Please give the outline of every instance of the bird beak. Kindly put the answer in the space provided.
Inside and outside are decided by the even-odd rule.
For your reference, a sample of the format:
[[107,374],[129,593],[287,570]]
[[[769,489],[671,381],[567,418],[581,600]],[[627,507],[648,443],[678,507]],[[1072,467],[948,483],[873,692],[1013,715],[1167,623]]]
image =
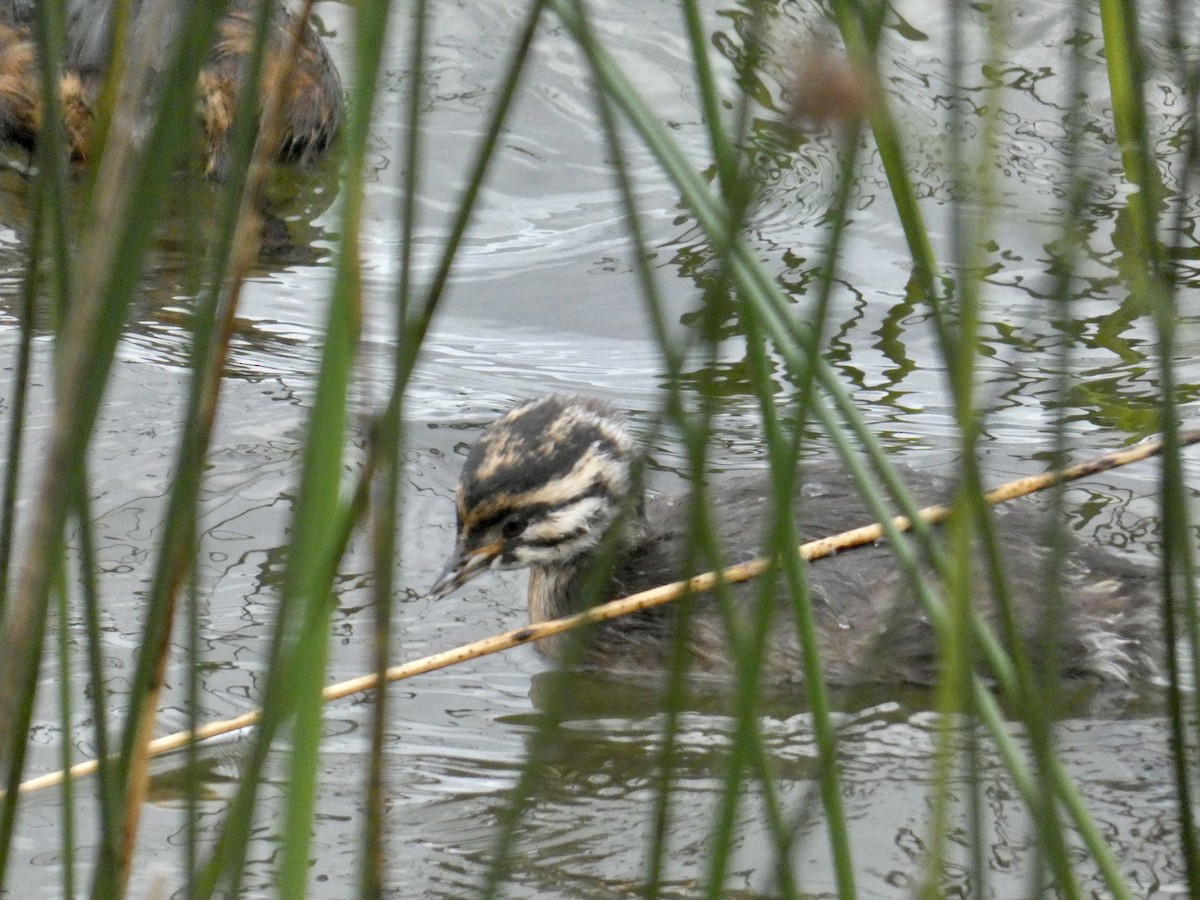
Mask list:
[[431,599],[437,600],[445,597],[487,570],[499,557],[503,549],[503,541],[497,541],[479,548],[467,549],[460,539],[446,566],[427,595]]

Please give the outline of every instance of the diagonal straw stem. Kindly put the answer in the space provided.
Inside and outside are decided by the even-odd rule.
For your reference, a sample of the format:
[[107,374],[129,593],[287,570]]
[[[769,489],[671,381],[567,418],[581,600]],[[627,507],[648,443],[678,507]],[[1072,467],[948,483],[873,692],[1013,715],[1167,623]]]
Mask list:
[[[593,624],[675,601],[685,595],[709,591],[720,582],[731,584],[747,581],[763,573],[773,563],[770,559],[758,558],[751,561],[664,585],[594,607],[583,612],[511,630],[389,668],[384,674],[383,683],[399,681]],[[991,505],[1026,496],[1056,485],[1088,477],[1158,455],[1164,446],[1161,436],[1124,449],[1105,453],[1069,467],[1011,481],[988,492],[984,498]],[[148,743],[148,757],[155,757],[183,748],[190,743],[213,739],[258,724],[262,710],[253,710],[234,718],[207,724],[193,731],[184,730],[158,738]],[[884,535],[883,525],[876,523],[801,544],[797,552],[802,559],[809,562],[880,540]],[[90,760],[22,782],[19,789],[24,794],[63,783],[68,778],[76,778],[96,772],[98,760]],[[322,693],[324,703],[374,689],[381,682],[377,672],[327,686]],[[950,508],[941,504],[920,509],[918,517],[930,524],[940,523],[950,515]],[[1200,443],[1200,427],[1181,431],[1177,437],[1180,447]],[[906,531],[912,524],[908,517],[898,516],[892,521],[897,530]]]

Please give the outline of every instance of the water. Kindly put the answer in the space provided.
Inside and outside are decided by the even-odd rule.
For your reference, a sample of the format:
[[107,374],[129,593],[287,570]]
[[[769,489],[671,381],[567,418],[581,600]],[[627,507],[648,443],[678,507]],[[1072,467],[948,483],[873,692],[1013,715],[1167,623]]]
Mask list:
[[[410,392],[396,660],[415,658],[522,622],[524,575],[491,576],[437,605],[421,599],[453,542],[453,487],[463,454],[483,424],[516,400],[552,389],[602,394],[639,417],[657,407],[663,375],[634,277],[621,206],[613,191],[583,65],[562,29],[543,28],[516,112]],[[992,481],[1040,470],[1059,415],[1080,457],[1153,432],[1157,379],[1151,323],[1128,308],[1122,273],[1123,202],[1103,71],[1094,66],[1075,109],[1089,121],[1083,162],[1095,181],[1079,290],[1068,318],[1045,301],[1053,286],[1048,249],[1065,203],[1062,116],[1069,5],[1046,3],[1013,11],[1002,66],[985,69],[983,45],[967,46],[964,80],[976,102],[963,109],[968,139],[979,133],[983,88],[999,80],[997,204],[990,214],[980,394],[991,406],[981,454]],[[570,713],[545,762],[514,860],[512,895],[577,898],[633,893],[649,846],[661,722],[644,689],[557,678],[529,647],[395,685],[387,745],[388,877],[399,896],[462,897],[479,883],[546,695],[566,689]],[[312,397],[338,227],[335,178],[322,173],[298,178],[285,214],[307,255],[290,263],[265,262],[246,292],[205,485],[202,558],[203,718],[226,719],[253,707],[259,696],[307,410]],[[93,483],[111,717],[122,716],[178,428],[189,309],[178,248],[168,233],[160,242],[129,326],[94,444]],[[852,224],[836,280],[828,355],[871,426],[896,456],[921,467],[951,464],[957,437],[926,309],[908,299],[909,258],[873,144],[856,185]],[[922,876],[934,725],[925,694],[892,688],[842,698],[846,804],[862,897],[903,897]],[[1181,880],[1166,752],[1166,724],[1151,700],[1079,705],[1059,730],[1062,754],[1139,896],[1170,896]],[[504,4],[438,5],[428,86],[427,167],[418,203],[424,222],[413,250],[423,273],[430,272],[518,17]],[[885,80],[940,259],[949,259],[951,184],[944,4],[908,0],[888,22]],[[765,192],[750,224],[755,250],[804,305],[826,236],[821,217],[833,193],[838,153],[832,135],[781,136],[774,110],[758,106],[751,139],[764,162]],[[398,263],[402,104],[408,85],[401,4],[370,157],[372,173],[363,249],[369,297],[358,404],[365,414],[385,397],[392,336],[390,300]],[[674,6],[614,0],[595,6],[598,28],[688,152],[705,161],[705,133]],[[328,707],[311,882],[314,897],[347,897],[359,873],[368,708],[360,698]],[[709,871],[705,845],[720,797],[733,719],[722,697],[695,697],[683,721],[665,895],[690,897]],[[660,284],[675,321],[697,309],[711,251],[669,184],[639,151],[633,161]],[[1083,534],[1141,559],[1152,558],[1161,540],[1151,463],[1072,486],[1073,523]],[[1025,896],[1035,852],[1023,810],[999,761],[986,750],[977,775],[984,786],[989,895]],[[179,887],[185,831],[176,760],[166,759],[144,814],[132,895]],[[13,896],[59,896],[61,793],[53,789],[26,800],[10,880]],[[329,680],[349,678],[370,668],[369,564],[359,540],[337,581]],[[716,420],[715,466],[730,471],[763,465],[754,401],[741,381],[736,335],[715,374],[725,393]],[[802,810],[815,782],[810,719],[802,705],[778,702],[762,722],[785,807]],[[19,178],[0,175],[0,383],[8,384],[16,337],[12,324],[28,217]],[[726,894],[740,898],[773,893],[770,838],[754,791],[738,811],[739,839]],[[807,2],[770,11],[764,89],[777,105],[793,48],[827,29]],[[287,771],[273,760],[248,865],[247,896],[270,895]],[[1143,29],[1156,48],[1149,95],[1157,143],[1165,149],[1183,114],[1161,42],[1162,22],[1149,15]],[[1181,417],[1196,416],[1200,322],[1186,299],[1195,288],[1195,268],[1185,262],[1178,343]],[[819,807],[812,808],[793,854],[802,889],[826,897],[835,888]],[[237,782],[237,743],[211,750],[200,829],[212,833]],[[39,711],[29,769],[55,770],[63,731],[49,702]],[[48,426],[49,345],[41,338],[28,438],[35,451]],[[348,7],[317,4],[348,82],[352,35]],[[77,675],[71,741],[81,757],[92,753],[88,687]],[[722,48],[740,47],[745,14],[724,5],[706,14]],[[678,487],[679,449],[665,438],[652,447],[657,489]],[[89,859],[94,781],[78,783],[80,844]],[[1072,389],[1063,410],[1055,391],[1055,351],[1068,345]],[[182,678],[172,672],[163,728],[182,727]],[[950,888],[978,896],[962,853],[945,876]],[[83,627],[73,621],[75,672],[83,673]],[[1099,60],[1098,22],[1079,52]],[[1084,894],[1102,893],[1092,871],[1082,867]],[[830,451],[819,436],[808,451]]]

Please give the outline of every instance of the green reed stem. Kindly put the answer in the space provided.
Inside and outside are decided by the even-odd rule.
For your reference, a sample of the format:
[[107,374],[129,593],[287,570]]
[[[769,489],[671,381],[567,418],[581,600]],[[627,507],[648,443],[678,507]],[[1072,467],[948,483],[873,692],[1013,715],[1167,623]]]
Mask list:
[[[1129,196],[1127,206],[1136,240],[1132,252],[1138,253],[1130,269],[1131,293],[1149,305],[1156,331],[1160,398],[1159,427],[1164,439],[1161,491],[1164,541],[1162,565],[1163,606],[1168,682],[1167,702],[1182,857],[1190,886],[1200,886],[1200,845],[1193,807],[1193,773],[1189,763],[1192,727],[1187,721],[1178,655],[1178,643],[1183,631],[1178,620],[1186,597],[1191,607],[1184,615],[1191,638],[1193,664],[1197,657],[1196,597],[1193,534],[1186,507],[1178,431],[1179,417],[1175,407],[1178,382],[1174,369],[1176,313],[1173,277],[1168,273],[1158,232],[1158,214],[1164,189],[1152,154],[1145,109],[1144,76],[1136,5],[1101,0],[1100,7],[1116,131],[1127,179],[1140,189]],[[1181,187],[1186,188],[1194,165],[1194,147],[1185,152]],[[1178,48],[1183,32],[1178,31],[1172,39]],[[1182,232],[1176,232],[1175,241],[1182,239]]]
[[[10,589],[10,563],[16,518],[15,506],[18,486],[32,344],[36,317],[36,301],[44,267],[58,314],[55,322],[60,322],[70,288],[65,216],[65,151],[63,129],[56,125],[46,129],[37,149],[35,197],[29,246],[31,250],[27,273],[22,285],[20,338],[12,395],[12,417],[9,430],[0,525],[0,621],[5,616]],[[47,3],[37,7],[36,30],[42,83],[39,96],[48,123],[62,122],[61,100],[56,89],[58,61],[62,59],[65,40],[62,5]]]
[[[4,884],[19,800],[14,787],[21,781],[32,702],[35,693],[48,598],[31,591],[13,605],[14,588],[10,568],[13,536],[16,528],[16,498],[19,481],[23,427],[28,395],[38,278],[45,254],[49,259],[50,281],[62,310],[67,292],[62,196],[65,182],[61,157],[65,153],[61,127],[49,130],[38,150],[38,172],[30,261],[22,298],[23,320],[14,389],[13,418],[10,426],[2,513],[0,517],[0,621],[7,646],[16,652],[4,654],[8,695],[0,699],[0,767],[7,763],[6,794],[0,805],[0,890]],[[43,80],[40,99],[48,111],[61,109],[53,81],[48,76],[62,57],[63,41],[62,10],[54,4],[41,4],[37,13],[37,35]],[[24,565],[36,551],[27,547]],[[46,551],[41,561],[46,564],[53,551]]]
[[34,205],[30,242],[31,251],[28,269],[22,284],[20,302],[18,307],[19,333],[12,385],[9,394],[11,411],[5,446],[5,465],[0,497],[0,622],[4,618],[8,598],[14,533],[17,525],[17,499],[22,456],[22,441],[29,394],[33,339],[35,331],[36,305],[42,244],[46,214],[43,202]]
[[[1173,223],[1171,229],[1171,250],[1168,259],[1184,259],[1184,248],[1189,240],[1188,218],[1192,211],[1192,204],[1188,201],[1200,167],[1200,122],[1196,119],[1200,113],[1200,64],[1190,64],[1183,40],[1186,30],[1180,0],[1167,0],[1171,53],[1175,68],[1184,78],[1184,92],[1187,99],[1186,130],[1179,162],[1180,182],[1175,198]],[[1185,543],[1185,575],[1182,579],[1183,604],[1181,610],[1187,637],[1187,649],[1191,671],[1200,673],[1200,599],[1195,574],[1196,561],[1191,546]],[[1168,275],[1174,301],[1178,305],[1179,287],[1179,272],[1170,269]],[[1200,692],[1191,691],[1193,720],[1200,722]],[[1172,359],[1171,355],[1164,354],[1164,359]],[[1164,400],[1171,396],[1164,391]],[[1199,893],[1200,887],[1192,886]]]
[[[99,568],[97,564],[91,500],[82,489],[74,502],[75,516],[79,545],[77,554],[78,580],[81,593],[87,645],[88,673],[91,702],[91,713],[94,725],[92,738],[97,758],[97,788],[100,820],[99,839],[106,842],[114,838],[120,813],[119,799],[113,777],[113,762],[110,757],[109,712],[107,708],[109,693],[104,671],[104,649],[102,645],[101,600],[97,576]],[[104,847],[103,852],[115,855],[116,847]],[[90,479],[84,476],[83,483],[90,483]]]
[[[822,675],[811,602],[803,565],[791,548],[800,545],[793,521],[790,528],[776,529],[778,541],[773,550],[783,566],[793,604],[805,666],[805,686],[813,718],[814,737],[819,752],[821,792],[840,896],[848,898],[856,895],[851,851],[841,796],[835,727],[832,722],[830,701]],[[822,336],[826,330],[836,270],[848,221],[847,213],[856,178],[861,132],[857,126],[849,128],[841,142],[841,172],[830,214],[831,224],[820,267],[817,296],[809,318],[810,344],[804,349],[809,360],[816,360],[821,356]],[[788,484],[787,475],[794,475],[805,429],[814,400],[816,370],[810,365],[797,385],[792,445],[786,453],[772,448],[772,468],[777,516],[787,526],[791,493],[796,487]],[[771,397],[760,388],[760,409],[766,422],[772,411]],[[769,375],[764,369],[759,377],[764,386]],[[759,367],[766,367],[765,354],[760,354]],[[746,319],[757,321],[753,312]]]
[[[780,561],[790,597],[804,666],[804,684],[811,711],[820,767],[819,778],[839,895],[848,898],[855,895],[852,855],[841,802],[836,745],[836,732],[831,723],[829,699],[823,676],[810,597],[802,564],[791,550],[801,542],[791,514],[799,440],[786,438],[775,407],[771,370],[765,340],[754,306],[742,303],[738,312],[745,328],[752,381],[763,421],[774,492],[773,513],[764,534],[764,551]],[[855,169],[858,132],[855,128],[842,145],[846,151],[837,192],[830,214],[832,225],[818,284],[819,293],[809,323],[808,359],[816,359],[819,355],[840,241],[847,220],[845,216]],[[738,679],[738,718],[753,716],[760,687],[758,678],[774,609],[775,575],[765,578],[760,588],[751,646],[759,651],[753,660],[754,670]],[[738,186],[729,175],[722,183],[725,206],[731,210],[724,234],[735,234],[747,213],[739,207],[747,207],[754,192],[749,173]],[[811,366],[798,374],[794,418],[797,437],[803,430],[812,396],[813,371]],[[783,840],[785,860],[792,830],[776,831],[776,840]],[[726,839],[732,841],[732,806],[725,817]],[[717,246],[717,253],[728,253],[728,247]],[[718,881],[709,884],[710,892],[718,888]],[[752,47],[746,53],[751,60],[755,55]]]
[[[818,737],[822,790],[841,897],[854,894],[851,854],[841,805],[835,742],[812,620],[811,606],[799,561],[789,549],[799,543],[791,513],[791,493],[796,461],[781,428],[770,398],[772,383],[766,354],[752,314],[740,313],[747,331],[751,376],[760,399],[776,493],[773,519],[765,523],[764,548],[769,554],[785,547],[782,557],[804,653],[807,692]],[[764,755],[758,717],[768,636],[776,622],[774,597],[779,573],[772,571],[762,580],[749,633],[738,643],[740,628],[733,595],[718,598],[738,665],[735,683],[736,734],[727,769],[725,798],[714,834],[707,890],[710,897],[718,897],[723,890],[725,870],[735,842],[740,783],[744,769],[753,766],[762,788],[772,838],[777,846],[776,877],[785,896],[796,896],[790,850],[792,832],[782,816],[772,774]],[[752,97],[748,90],[741,91],[731,128],[726,128],[707,50],[707,38],[696,3],[684,3],[685,21],[711,146],[719,174],[718,184],[727,216],[723,233],[736,236],[744,227],[758,195],[754,171],[738,149],[746,143]],[[729,244],[713,244],[713,253],[722,263],[714,288],[706,292],[702,316],[711,324],[700,330],[712,341],[711,356],[715,359],[724,304],[715,302],[731,293]],[[701,509],[691,524],[693,535],[687,546],[706,545],[712,566],[721,567],[710,517],[712,512],[693,486],[693,503]],[[691,430],[692,464],[696,485],[703,486],[709,429],[707,416],[702,428],[679,416],[680,426]],[[747,41],[738,75],[741,82],[754,80],[761,55],[753,38]],[[747,31],[752,35],[765,28],[762,4],[754,5],[754,23]],[[814,357],[820,341],[823,312],[818,312],[812,329]],[[796,415],[802,427],[808,381]],[[703,397],[714,398],[718,392],[703,384],[698,387]],[[715,365],[706,365],[701,372],[715,372]]]
[[[933,304],[938,296],[936,285],[939,269],[913,184],[910,178],[896,124],[884,103],[871,104],[869,114],[870,124],[914,264],[913,277],[921,293]],[[867,20],[859,4],[851,0],[833,0],[832,11],[850,58],[877,76],[872,48],[878,36],[878,30],[882,25],[882,3]]]
[[[664,314],[664,306],[650,261],[652,257],[630,173],[625,148],[610,99],[598,89],[593,95],[612,163],[611,168],[625,217],[633,260],[655,339],[662,352],[672,403],[679,403],[681,371],[688,351],[673,339]],[[665,719],[662,731],[662,744],[658,759],[652,836],[646,857],[647,872],[644,887],[646,900],[655,900],[662,895],[665,863],[667,858],[673,776],[678,757],[677,750],[678,729],[687,694],[685,677],[689,654],[687,644],[692,603],[688,597],[680,601],[679,619],[672,638],[663,708]],[[586,42],[596,40],[585,16],[582,20]],[[695,566],[694,560],[686,560],[685,566]]]
[[1161,181],[1150,153],[1143,90],[1144,76],[1137,31],[1138,7],[1136,3],[1119,0],[1100,0],[1099,6],[1116,135],[1127,179],[1140,191],[1130,197],[1129,208],[1138,245],[1147,263],[1156,269],[1160,259],[1155,224],[1156,213],[1162,193]]
[[[378,681],[371,698],[370,757],[368,775],[365,782],[364,863],[358,888],[362,898],[385,897],[386,821],[388,783],[384,769],[384,751],[388,732],[387,669],[391,662],[394,599],[402,463],[400,453],[404,443],[404,395],[414,361],[403,358],[405,343],[396,341],[391,399],[377,421],[371,437],[379,457],[380,475],[373,495],[374,515],[370,527],[374,575],[373,596],[375,605],[372,662]],[[417,235],[417,198],[421,183],[423,100],[426,83],[425,65],[431,16],[426,2],[420,0],[412,5],[411,24],[409,87],[404,115],[405,144],[398,215],[401,226],[399,277],[394,297],[396,333],[401,334],[407,325],[413,287],[412,250]],[[384,15],[363,24],[367,29],[386,30],[386,10]]]
[[[714,78],[707,48],[708,35],[697,0],[685,0],[681,4],[693,65],[693,70],[699,94],[705,124],[709,133],[710,147],[716,161],[722,195],[728,199],[742,192],[745,187],[744,179],[739,177],[738,147],[729,140],[722,125],[725,116],[721,106],[721,97]],[[743,93],[742,104],[747,99]],[[579,14],[583,18],[582,6]]]
[[[442,254],[419,307],[413,311],[403,287],[399,303],[403,324],[398,335],[397,370],[394,376],[394,390],[380,422],[400,422],[403,391],[411,378],[421,347],[445,290],[460,245],[469,224],[515,98],[544,7],[544,0],[536,0],[530,4],[519,28],[498,87],[496,99],[471,164],[468,168],[462,195],[457,199]],[[498,828],[497,846],[481,894],[489,897],[497,891],[506,870],[517,823],[534,777],[535,763],[531,757],[513,794],[514,800],[506,809]]]
[[[108,824],[107,846],[92,889],[97,896],[117,896],[130,867],[146,780],[144,746],[150,735],[169,654],[178,594],[192,564],[196,538],[196,507],[224,360],[221,350],[212,357],[213,334],[217,321],[211,304],[202,303],[195,318],[193,372],[181,430],[181,439],[164,515],[145,621],[130,696],[130,711],[122,734],[120,756],[115,778],[127,801],[123,815]],[[191,96],[207,42],[223,9],[220,4],[200,5],[184,16],[180,30],[195,41],[181,41],[172,71],[167,75],[167,90]],[[176,118],[174,127],[188,131],[189,120]],[[114,882],[100,874],[122,873]],[[168,156],[168,166],[176,162]]]
[[[1173,366],[1179,299],[1178,274],[1172,270],[1167,273],[1169,291],[1155,293],[1154,317],[1159,339],[1160,378],[1162,401],[1160,409],[1161,430],[1169,437],[1165,445],[1162,486],[1165,544],[1162,570],[1166,589],[1163,600],[1169,686],[1167,704],[1170,722],[1173,772],[1177,789],[1181,840],[1190,893],[1200,896],[1200,849],[1193,805],[1200,758],[1194,743],[1195,722],[1200,721],[1200,695],[1182,685],[1183,654],[1192,673],[1200,672],[1200,613],[1194,540],[1195,528],[1189,514],[1177,432],[1181,423],[1173,401],[1179,386]],[[1189,65],[1184,52],[1182,14],[1177,2],[1170,2],[1172,54],[1177,72],[1185,76],[1188,101],[1187,131],[1179,161],[1180,178],[1172,231],[1172,259],[1183,259],[1182,247],[1191,241],[1187,220],[1193,209],[1188,201],[1200,162],[1200,125],[1195,121],[1200,100],[1200,65]]]
[[[69,604],[65,572],[60,569],[54,592],[57,598],[56,621],[56,641],[58,652],[58,712],[61,731],[60,756],[60,767],[67,772],[73,763],[72,706],[71,698],[72,680],[69,626]],[[62,857],[61,874],[62,897],[75,897],[75,882],[74,875],[76,855],[74,808],[74,787],[69,779],[64,783],[61,810]]]
[[[362,19],[357,23],[358,79],[353,91],[345,132],[345,177],[342,237],[326,335],[306,442],[283,593],[292,615],[301,617],[305,625],[296,637],[292,671],[285,673],[293,686],[294,721],[279,889],[284,897],[303,897],[307,880],[316,788],[323,703],[321,698],[328,652],[328,624],[332,608],[330,596],[344,544],[336,519],[330,521],[327,511],[340,505],[348,395],[361,327],[363,291],[359,244],[366,184],[366,149],[385,31],[378,19]],[[385,3],[375,14],[387,14]]]
[[[1052,773],[1054,759],[1050,729],[1060,705],[1060,686],[1055,676],[1036,679],[1040,689],[1028,714],[1031,742],[1037,764],[1037,790],[1031,808],[1042,832],[1050,834],[1053,841],[1040,848],[1041,855],[1049,854],[1060,884],[1069,884],[1077,891],[1074,879],[1066,880],[1070,871],[1069,850],[1059,836],[1062,830]],[[1090,191],[1080,172],[1082,130],[1077,115],[1064,116],[1068,139],[1063,158],[1068,189],[1058,249],[1052,251],[1057,276],[1053,299],[1062,310],[1069,310],[1081,246],[1080,225]],[[1041,657],[1043,671],[1060,672],[1062,654],[1055,637],[1061,629],[1060,620],[1067,602],[1057,575],[1066,560],[1068,541],[1065,523],[1065,485],[1058,485],[1049,492],[1048,515],[1050,523],[1045,538],[1049,551],[1044,569],[1045,609],[1041,620],[1047,637],[1034,651]],[[1065,408],[1071,385],[1072,343],[1062,340],[1057,353],[1054,390],[1059,399],[1059,408]],[[1082,95],[1086,61],[1075,44],[1069,58],[1065,98]],[[1068,459],[1067,426],[1065,416],[1057,416],[1054,423],[1054,446],[1049,465],[1060,469]],[[1081,2],[1073,7],[1071,35],[1076,38],[1083,32],[1087,8]],[[1040,892],[1045,886],[1045,860],[1031,878],[1030,891]]]
[[[980,283],[973,273],[981,270],[980,249],[988,237],[973,226],[974,217],[963,217],[960,202],[950,206],[950,239],[957,274],[956,291],[945,303],[933,300],[935,307],[946,307],[938,318],[940,349],[947,362],[947,374],[961,441],[964,478],[955,502],[957,514],[951,517],[949,536],[952,546],[947,595],[955,636],[942,647],[944,675],[938,689],[939,741],[934,810],[929,827],[930,855],[925,896],[938,895],[948,826],[953,759],[958,742],[955,718],[958,713],[973,715],[970,684],[977,663],[971,624],[975,580],[972,560],[981,553],[1019,681],[1028,688],[1036,683],[1021,637],[1021,629],[1010,600],[1004,563],[999,552],[978,465],[978,438],[984,421],[975,394],[975,366],[982,310]],[[960,142],[951,141],[950,152],[956,196],[978,196],[977,205],[988,211],[995,208],[993,167],[985,163],[997,154],[996,125],[1001,96],[994,81],[988,87],[981,148],[983,160],[966,160]],[[1057,871],[1059,887],[1070,896],[1078,895],[1050,793],[1044,792],[1044,801],[1031,809]],[[1022,700],[1034,753],[1042,760],[1053,753],[1050,729],[1041,694],[1027,689]],[[968,774],[972,828],[972,864],[980,891],[986,890],[981,841],[981,801],[978,782]],[[965,83],[961,41],[961,6],[951,3],[950,83]],[[998,58],[1000,30],[1006,14],[1003,4],[989,11],[989,58]],[[949,133],[964,134],[960,102],[950,105]],[[974,729],[965,730],[967,763],[979,755]],[[1058,618],[1049,621],[1047,642],[1053,644]],[[968,180],[967,172],[979,172]],[[980,549],[973,548],[977,536]]]

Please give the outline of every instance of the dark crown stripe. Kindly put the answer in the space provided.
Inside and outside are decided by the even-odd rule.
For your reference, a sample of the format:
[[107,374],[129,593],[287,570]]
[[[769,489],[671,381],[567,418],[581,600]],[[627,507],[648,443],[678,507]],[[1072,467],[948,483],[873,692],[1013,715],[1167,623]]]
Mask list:
[[472,508],[472,514],[466,519],[466,527],[472,532],[482,532],[495,527],[506,518],[514,514],[530,519],[546,516],[560,511],[589,498],[603,496],[611,499],[615,496],[604,483],[592,483],[588,488],[554,503],[531,502],[522,502],[519,496],[508,495],[489,498],[488,504]]
[[573,470],[580,460],[591,453],[614,460],[623,456],[627,452],[610,436],[595,428],[589,427],[584,430],[574,430],[566,436],[548,441],[539,434],[531,439],[507,431],[493,440],[481,440],[472,451],[464,471],[464,483],[469,498],[481,498],[498,492],[523,493],[567,475]]

